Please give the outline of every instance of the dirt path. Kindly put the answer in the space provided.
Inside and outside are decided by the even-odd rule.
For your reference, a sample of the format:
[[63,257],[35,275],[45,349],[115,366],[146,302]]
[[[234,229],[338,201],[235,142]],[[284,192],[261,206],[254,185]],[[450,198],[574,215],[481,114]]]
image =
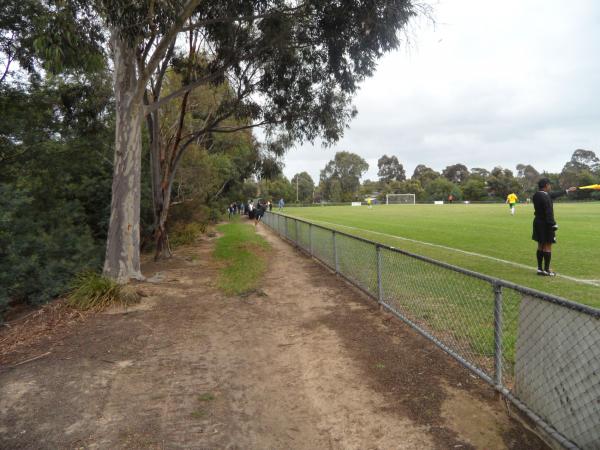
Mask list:
[[214,287],[218,266],[209,258],[213,243],[206,241],[178,252],[179,257],[166,263],[145,265],[145,274],[159,273],[154,283],[143,283],[141,287],[149,295],[136,310],[95,315],[75,326],[69,334],[14,355],[14,361],[51,350],[51,355],[11,369],[0,369],[0,448],[200,448],[259,449],[296,448],[300,449],[543,448],[541,442],[507,419],[501,406],[477,380],[399,322],[379,312],[376,306],[315,262],[302,255],[263,228],[259,231],[272,243],[270,269],[261,290],[245,298],[224,296]]

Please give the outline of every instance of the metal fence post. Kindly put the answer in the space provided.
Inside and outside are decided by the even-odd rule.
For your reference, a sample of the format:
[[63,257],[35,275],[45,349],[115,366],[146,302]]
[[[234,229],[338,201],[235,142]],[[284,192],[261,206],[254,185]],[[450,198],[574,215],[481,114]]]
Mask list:
[[313,255],[312,238],[312,224],[309,223],[309,252],[311,256]]
[[288,231],[289,227],[288,222],[288,218],[286,215],[285,220],[285,237],[289,239],[289,233]]
[[299,240],[298,225],[298,221],[294,219],[295,229],[295,240],[296,246],[299,246]]
[[334,263],[334,267],[336,274],[339,273],[339,268],[337,251],[336,240],[336,232],[334,231],[332,231],[333,239],[333,253]]
[[503,356],[502,339],[503,335],[502,312],[502,286],[495,282],[493,286],[494,290],[494,330],[495,352],[495,366],[494,381],[497,387],[502,387],[502,362]]
[[383,302],[382,276],[382,265],[381,248],[378,244],[376,247],[377,281],[378,303],[381,305]]

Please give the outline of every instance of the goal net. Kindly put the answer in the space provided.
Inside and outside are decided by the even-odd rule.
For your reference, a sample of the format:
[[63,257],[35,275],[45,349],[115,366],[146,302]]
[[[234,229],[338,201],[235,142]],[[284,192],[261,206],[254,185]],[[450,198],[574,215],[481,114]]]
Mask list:
[[415,194],[387,194],[386,197],[386,204],[415,204]]

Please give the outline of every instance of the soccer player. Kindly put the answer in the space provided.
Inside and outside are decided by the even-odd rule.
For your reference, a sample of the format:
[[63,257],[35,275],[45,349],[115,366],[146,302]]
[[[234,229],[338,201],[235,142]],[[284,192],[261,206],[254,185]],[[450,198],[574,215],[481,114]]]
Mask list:
[[514,192],[511,192],[507,197],[506,202],[509,206],[510,211],[512,216],[514,216],[515,212],[515,205],[518,200],[518,198]]
[[373,208],[372,207],[372,199],[369,197],[367,200],[367,204],[369,209]]
[[[550,192],[551,184],[547,178],[541,178],[538,183],[539,190],[533,195],[534,215],[532,239],[539,243],[536,254],[538,266],[537,274],[541,276],[553,276],[557,275],[550,269],[551,254],[552,244],[556,242],[555,233],[558,227],[554,218],[553,207],[553,199],[574,191],[578,188],[572,187],[566,190]],[[542,268],[542,261],[544,265]]]

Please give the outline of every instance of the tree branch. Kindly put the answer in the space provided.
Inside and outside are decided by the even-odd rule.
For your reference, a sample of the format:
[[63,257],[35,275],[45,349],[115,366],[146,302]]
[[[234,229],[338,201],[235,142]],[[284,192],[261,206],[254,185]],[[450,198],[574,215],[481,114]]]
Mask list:
[[231,127],[213,128],[207,131],[209,131],[213,133],[231,133],[244,130],[258,127],[270,124],[272,124],[272,122],[267,121],[263,121],[258,123],[244,126],[236,127]]
[[151,104],[146,106],[144,110],[144,114],[148,114],[159,108],[163,104],[173,99],[183,95],[196,88],[212,80],[222,76],[222,73],[214,73],[193,82],[156,101]]
[[140,83],[144,89],[151,74],[154,73],[160,63],[163,59],[170,45],[176,40],[177,36],[182,30],[184,24],[192,15],[197,6],[201,3],[202,0],[188,0],[187,4],[183,7],[182,11],[171,28],[166,34],[162,36],[144,70],[140,77]]
[[13,60],[14,59],[10,53],[8,54],[7,55],[7,61],[5,69],[1,78],[0,79],[0,84],[2,84],[8,74],[11,63]]
[[237,22],[248,22],[269,17],[275,14],[293,15],[294,14],[305,6],[303,3],[295,7],[277,10],[273,10],[262,14],[251,15],[247,16],[230,16],[201,20],[193,23],[187,27],[183,28],[182,31],[187,31],[213,24]]

